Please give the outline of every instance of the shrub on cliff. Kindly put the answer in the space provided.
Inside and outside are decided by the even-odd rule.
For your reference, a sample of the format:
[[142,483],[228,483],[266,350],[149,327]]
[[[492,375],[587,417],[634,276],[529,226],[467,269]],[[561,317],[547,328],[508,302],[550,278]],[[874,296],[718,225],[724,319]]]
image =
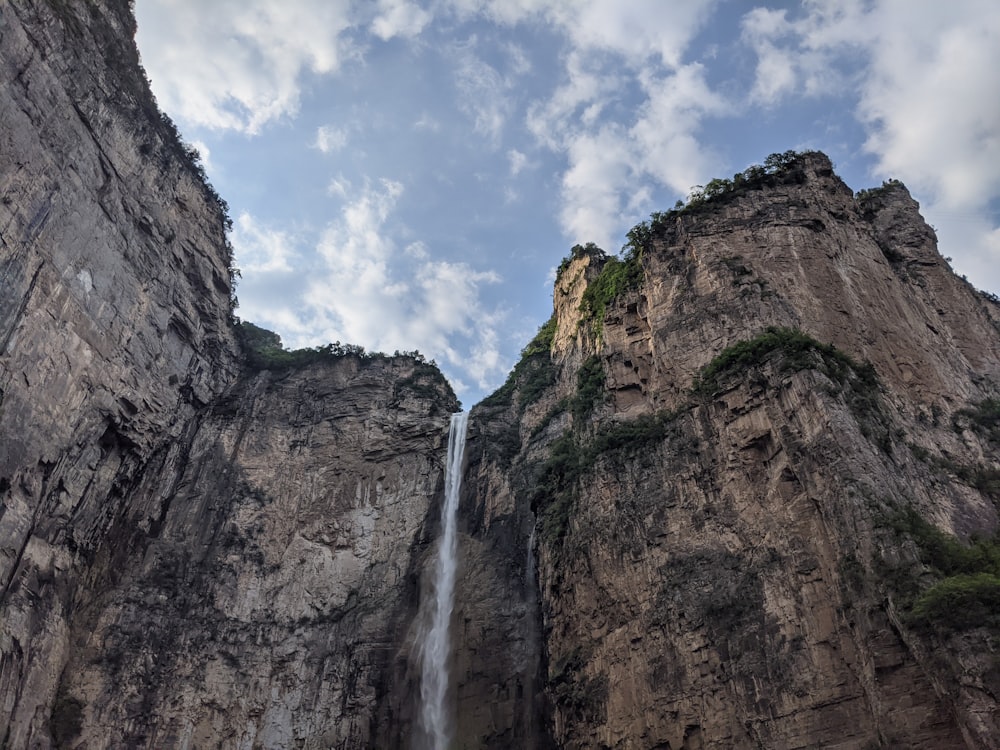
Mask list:
[[556,319],[554,315],[541,326],[533,339],[522,349],[520,358],[514,367],[503,385],[483,400],[481,406],[492,407],[501,406],[510,404],[515,392],[518,393],[518,410],[521,414],[527,406],[538,400],[546,389],[556,382],[556,368],[551,358],[551,350],[556,328]]
[[928,523],[911,507],[889,518],[889,525],[896,533],[909,538],[915,543],[921,560],[936,580],[931,586],[922,588],[918,578],[911,569],[897,570],[891,580],[903,598],[905,619],[913,626],[942,632],[960,631],[983,626],[1000,631],[1000,537],[972,539],[968,544]]
[[263,328],[247,321],[238,321],[234,327],[237,339],[242,348],[247,366],[252,370],[262,370],[285,369],[300,367],[323,360],[346,357],[354,357],[362,359],[387,356],[380,353],[367,353],[363,346],[336,342],[312,348],[303,348],[291,350],[283,348],[280,336],[274,332]]

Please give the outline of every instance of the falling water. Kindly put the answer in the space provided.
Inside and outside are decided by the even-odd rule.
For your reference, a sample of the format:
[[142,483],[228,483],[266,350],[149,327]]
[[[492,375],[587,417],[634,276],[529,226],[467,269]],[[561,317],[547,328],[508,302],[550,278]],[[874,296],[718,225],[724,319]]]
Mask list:
[[454,591],[457,562],[456,518],[461,482],[462,467],[468,412],[462,412],[451,416],[445,477],[445,497],[442,509],[441,523],[442,531],[437,555],[430,627],[423,639],[421,693],[421,724],[432,750],[447,750],[451,733],[451,719],[446,709],[448,682],[447,664],[450,650],[449,626],[454,605]]

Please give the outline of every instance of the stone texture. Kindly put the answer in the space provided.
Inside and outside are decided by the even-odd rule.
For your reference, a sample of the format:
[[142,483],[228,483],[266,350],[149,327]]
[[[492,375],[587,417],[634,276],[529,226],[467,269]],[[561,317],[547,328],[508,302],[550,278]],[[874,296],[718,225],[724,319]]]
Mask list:
[[0,437],[0,744],[4,747],[380,747],[395,722],[378,720],[397,665],[411,662],[410,625],[415,617],[420,566],[437,517],[428,510],[441,485],[443,442],[455,398],[435,368],[409,358],[332,357],[299,371],[244,374],[230,323],[230,255],[221,205],[152,101],[131,39],[135,28],[128,3],[14,3],[0,4]]
[[188,421],[236,373],[235,346],[228,326],[230,283],[222,214],[200,177],[178,154],[180,148],[155,111],[130,40],[135,27],[127,3],[51,4],[11,0],[0,5],[0,431],[0,651],[0,734],[11,747],[25,747],[42,732],[70,646],[66,618],[75,586],[73,573],[91,556],[121,510],[120,497],[146,460],[185,432]]
[[418,567],[427,552],[425,525],[442,487],[442,456],[450,406],[447,390],[421,395],[399,385],[423,366],[408,360],[346,358],[285,374],[264,373],[236,385],[197,424],[190,439],[156,458],[128,499],[129,514],[121,522],[123,536],[136,528],[151,527],[130,555],[113,533],[88,572],[100,586],[79,604],[73,618],[73,651],[61,689],[84,705],[81,739],[87,747],[375,747],[380,706],[386,701],[394,660],[410,658],[406,632],[416,610]]
[[[552,367],[557,381],[535,403],[524,405],[515,389],[505,405],[488,402],[472,412],[484,435],[468,486],[480,488],[469,504],[485,539],[493,522],[515,512],[496,497],[519,496],[521,516],[540,509],[538,528],[545,529],[545,507],[561,501],[546,486],[545,463],[569,427],[580,450],[617,427],[660,414],[658,438],[600,452],[573,479],[564,535],[540,534],[537,552],[545,649],[544,697],[552,739],[559,747],[612,748],[997,747],[1000,742],[991,638],[984,630],[944,639],[915,632],[902,621],[886,571],[921,570],[916,548],[889,530],[888,517],[908,506],[949,532],[991,534],[998,528],[995,501],[920,452],[961,464],[997,468],[996,450],[982,435],[953,427],[956,411],[1000,392],[1000,347],[994,303],[951,274],[906,188],[895,183],[856,200],[820,153],[804,156],[784,181],[672,217],[641,256],[646,281],[610,304],[599,337],[579,309],[583,291],[601,269],[594,254],[576,253],[556,281]],[[713,394],[691,394],[693,378],[726,347],[761,333],[769,326],[795,327],[875,367],[881,384],[875,403],[856,398],[863,382],[831,380],[820,364],[788,371],[777,357],[727,377]],[[595,354],[603,366],[607,393],[591,415],[575,425],[572,405],[579,365]],[[512,563],[524,532],[501,553],[490,551],[495,566]],[[513,444],[507,455],[496,456],[495,444]],[[491,671],[476,663],[471,674]]]

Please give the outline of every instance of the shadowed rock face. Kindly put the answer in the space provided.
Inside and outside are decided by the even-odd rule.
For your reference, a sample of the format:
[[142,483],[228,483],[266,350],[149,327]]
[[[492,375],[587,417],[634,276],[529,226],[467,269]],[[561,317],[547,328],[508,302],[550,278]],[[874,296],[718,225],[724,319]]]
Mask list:
[[244,372],[230,322],[230,257],[219,203],[153,105],[132,42],[134,23],[126,2],[91,4],[9,2],[0,11],[0,482],[0,746],[187,747],[374,746],[380,712],[391,720],[401,709],[384,697],[411,657],[408,642],[427,534],[425,519],[441,483],[441,455],[454,396],[435,368],[409,358],[330,357],[298,370]]
[[[856,197],[835,175],[825,155],[801,155],[763,179],[653,222],[634,261],[635,280],[587,312],[615,263],[594,250],[574,252],[556,279],[553,321],[531,346],[506,386],[472,410],[466,455],[452,667],[457,747],[753,748],[998,747],[996,621],[917,616],[915,605],[931,586],[974,571],[935,559],[934,539],[992,535],[997,527],[1000,366],[999,307],[951,273],[907,189],[896,182]],[[230,256],[221,206],[152,102],[131,39],[135,26],[127,4],[6,1],[0,13],[0,747],[411,748],[419,690],[418,626],[441,497],[448,417],[458,403],[436,368],[408,357],[315,356],[309,364],[282,368],[242,355],[231,326]],[[974,612],[977,601],[960,592],[954,601]],[[980,560],[982,597],[994,590]]]

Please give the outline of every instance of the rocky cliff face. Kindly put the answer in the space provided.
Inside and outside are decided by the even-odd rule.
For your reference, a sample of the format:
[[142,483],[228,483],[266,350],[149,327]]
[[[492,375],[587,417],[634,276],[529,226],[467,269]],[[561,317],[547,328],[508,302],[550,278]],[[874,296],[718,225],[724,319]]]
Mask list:
[[[894,182],[854,196],[820,153],[788,156],[679,211],[660,214],[631,233],[631,254],[617,260],[592,247],[574,249],[556,278],[554,313],[501,389],[472,410],[466,458],[452,668],[457,748],[999,747],[1000,549],[995,541],[1000,480],[1000,307],[951,273],[906,187]],[[293,357],[241,349],[231,317],[231,276],[223,207],[150,97],[130,40],[135,26],[125,0],[96,4],[6,0],[0,11],[0,747],[144,748],[413,747],[420,679],[417,634],[441,498],[448,416],[458,405],[436,368],[416,359],[327,351]]]
[[439,490],[448,415],[458,404],[436,369],[412,358],[316,355],[307,366],[250,371],[242,361],[230,319],[231,283],[223,207],[152,100],[131,41],[135,22],[125,1],[94,4],[6,2],[0,6],[0,571],[0,747],[355,747],[374,746],[395,672],[407,669],[423,551],[437,521],[428,510]]
[[123,497],[147,460],[183,434],[198,409],[216,396],[235,373],[235,348],[228,324],[230,282],[222,216],[198,175],[183,162],[146,93],[130,38],[135,27],[126,3],[80,5],[7,2],[0,9],[0,323],[0,435],[0,579],[3,716],[0,732],[10,747],[23,747],[42,729],[71,646],[69,621],[78,571],[95,553],[123,511]]
[[[472,412],[481,434],[470,450],[470,568],[516,566],[527,529],[537,529],[545,714],[557,746],[622,748],[837,747],[997,747],[1000,741],[996,700],[1000,684],[994,659],[996,567],[943,563],[939,550],[973,534],[991,536],[997,528],[997,420],[1000,365],[997,304],[951,274],[907,189],[896,182],[855,197],[833,173],[826,156],[806,153],[759,180],[639,226],[628,260],[607,259],[595,248],[577,248],[556,279],[554,317],[528,349],[507,385]],[[942,591],[979,576],[982,589],[957,595],[927,618]],[[520,529],[514,542],[499,552],[489,547],[497,523]],[[976,617],[958,623],[939,620],[950,606],[978,608]],[[529,633],[529,626],[513,612],[501,621],[511,632]],[[467,610],[492,607],[471,597]],[[476,652],[479,638],[459,647]]]

